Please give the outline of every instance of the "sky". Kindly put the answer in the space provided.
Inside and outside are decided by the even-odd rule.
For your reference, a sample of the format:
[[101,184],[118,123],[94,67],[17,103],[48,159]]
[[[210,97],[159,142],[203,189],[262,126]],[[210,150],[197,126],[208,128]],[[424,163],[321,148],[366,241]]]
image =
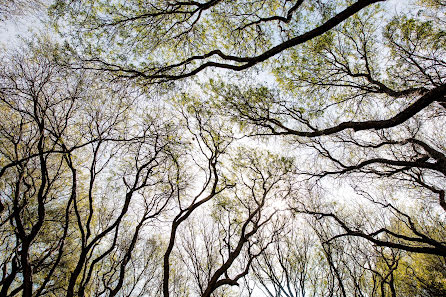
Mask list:
[[14,46],[17,46],[20,40],[20,36],[25,37],[30,37],[38,31],[44,29],[43,21],[45,18],[45,11],[43,10],[38,12],[28,13],[22,15],[14,16],[8,20],[0,23],[0,43],[1,47],[6,48],[14,48]]
[[[39,15],[26,15],[14,17],[14,19],[1,23],[0,24],[0,43],[2,48],[13,48],[18,46],[20,38],[16,37],[19,36],[29,37],[39,30],[45,31],[45,27],[41,21],[43,19],[44,12]],[[385,4],[386,8],[389,12],[402,12],[410,9],[407,3],[409,1],[395,0],[390,0]],[[337,190],[344,192],[344,196],[352,196],[355,194],[349,189],[342,188]],[[267,74],[262,73],[258,77],[263,80],[269,80],[273,78]]]
[[[19,43],[16,43],[20,40],[19,36],[25,37],[29,37],[36,32],[40,30],[44,30],[45,26],[44,26],[42,21],[46,18],[44,9],[40,11],[32,13],[23,14],[25,15],[14,16],[10,19],[4,22],[0,22],[0,43],[2,47],[12,48]],[[412,0],[407,1],[399,0],[387,0],[385,4],[385,10],[393,12],[401,12],[405,11],[410,10],[410,5],[406,4]],[[47,0],[47,1],[51,3],[51,0]]]

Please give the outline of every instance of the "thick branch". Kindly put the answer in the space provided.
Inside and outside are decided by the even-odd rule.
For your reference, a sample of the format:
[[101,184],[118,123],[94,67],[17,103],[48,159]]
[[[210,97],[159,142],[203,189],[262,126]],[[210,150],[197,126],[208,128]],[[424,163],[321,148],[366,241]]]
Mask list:
[[[361,0],[351,5],[321,25],[303,34],[294,37],[280,44],[273,47],[257,56],[247,57],[242,57],[225,54],[219,50],[214,50],[202,55],[193,56],[181,62],[157,69],[151,69],[147,71],[140,71],[132,69],[127,69],[119,66],[96,60],[88,60],[85,62],[97,62],[103,65],[105,68],[97,67],[82,67],[85,68],[91,68],[97,70],[104,70],[121,72],[123,77],[140,77],[158,82],[176,80],[193,76],[207,68],[211,67],[241,71],[249,68],[259,63],[263,62],[276,55],[288,49],[304,43],[329,31],[347,19],[366,7],[374,3],[380,2],[386,0]],[[201,61],[213,56],[217,56],[227,62],[232,62],[241,63],[241,65],[230,64],[212,61],[206,62],[191,70],[177,74],[169,74],[168,71],[175,69],[181,69],[186,66],[195,61]],[[154,71],[152,74],[148,71]]]
[[[293,135],[307,137],[315,137],[334,134],[349,129],[353,129],[354,131],[371,130],[371,129],[378,130],[394,127],[403,123],[434,102],[446,102],[446,83],[429,91],[408,107],[389,119],[364,121],[361,122],[353,121],[344,122],[334,127],[324,129],[311,131],[299,131],[286,127],[281,121],[270,118],[264,120],[270,123],[283,131],[276,130],[272,125],[268,127],[273,131],[269,134],[276,135]],[[260,119],[251,118],[252,121],[260,121]]]

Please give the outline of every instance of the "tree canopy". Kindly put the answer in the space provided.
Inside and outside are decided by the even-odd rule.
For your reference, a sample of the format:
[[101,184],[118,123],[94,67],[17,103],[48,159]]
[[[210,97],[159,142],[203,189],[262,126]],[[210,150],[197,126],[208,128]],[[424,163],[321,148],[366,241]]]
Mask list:
[[[446,295],[446,129],[446,2],[439,0],[404,1],[362,0],[159,1],[56,0],[48,3],[47,32],[22,40],[20,47],[6,50],[1,54],[0,81],[0,161],[0,296],[272,296],[433,296]],[[17,17],[10,8],[22,5],[13,1],[0,12],[0,20]]]

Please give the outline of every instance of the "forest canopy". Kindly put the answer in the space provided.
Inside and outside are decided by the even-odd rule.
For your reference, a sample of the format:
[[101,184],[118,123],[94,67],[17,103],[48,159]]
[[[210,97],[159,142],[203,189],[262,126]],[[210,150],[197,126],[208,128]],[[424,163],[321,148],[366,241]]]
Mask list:
[[45,14],[45,31],[22,38],[19,44],[2,48],[0,60],[0,296],[163,296],[271,296],[303,297],[308,296],[446,296],[446,3],[441,0],[272,0],[208,1],[146,0],[50,0],[30,2],[0,0],[0,23],[10,19],[30,19],[32,13]]

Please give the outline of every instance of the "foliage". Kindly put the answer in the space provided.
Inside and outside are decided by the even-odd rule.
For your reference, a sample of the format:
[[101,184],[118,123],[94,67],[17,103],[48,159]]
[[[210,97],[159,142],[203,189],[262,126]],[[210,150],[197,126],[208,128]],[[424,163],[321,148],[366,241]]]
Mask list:
[[241,1],[148,1],[55,0],[48,12],[61,44],[42,36],[24,42],[21,47],[2,54],[0,72],[0,112],[5,115],[0,121],[0,296],[237,296],[443,296],[446,290],[445,191],[446,168],[445,137],[446,79],[444,1],[407,1],[413,12],[402,11],[389,1],[368,0],[346,1],[281,0]]

